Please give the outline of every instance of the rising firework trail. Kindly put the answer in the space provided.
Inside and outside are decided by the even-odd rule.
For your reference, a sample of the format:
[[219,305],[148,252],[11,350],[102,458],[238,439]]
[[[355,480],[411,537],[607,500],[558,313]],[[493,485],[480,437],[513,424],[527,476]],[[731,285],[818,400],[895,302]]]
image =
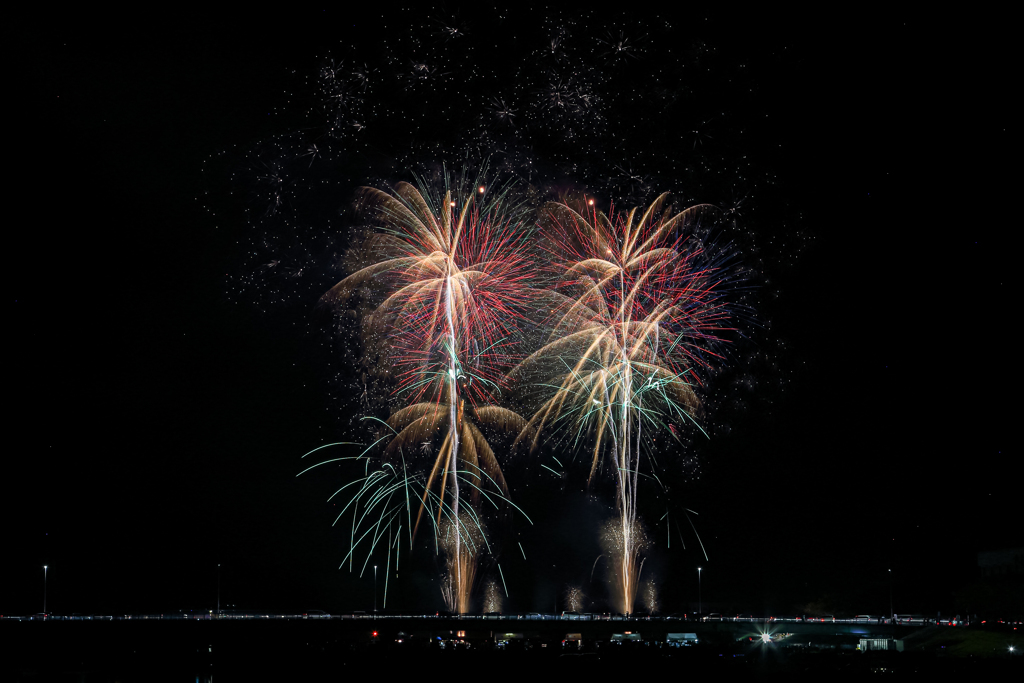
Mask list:
[[694,233],[701,219],[717,210],[709,205],[698,205],[674,214],[664,194],[643,211],[603,214],[590,203],[550,203],[542,211],[542,229],[558,237],[550,255],[552,263],[551,284],[543,298],[550,312],[548,341],[515,368],[510,376],[530,394],[537,408],[519,440],[537,449],[542,432],[559,429],[573,443],[592,442],[589,481],[597,474],[605,452],[611,459],[619,516],[616,529],[605,529],[620,611],[631,613],[638,589],[645,539],[637,512],[637,485],[643,474],[641,454],[647,453],[652,469],[657,467],[653,438],[658,432],[676,433],[676,426],[697,421],[702,373],[723,359],[718,350],[724,333],[731,330],[722,292],[729,273]]

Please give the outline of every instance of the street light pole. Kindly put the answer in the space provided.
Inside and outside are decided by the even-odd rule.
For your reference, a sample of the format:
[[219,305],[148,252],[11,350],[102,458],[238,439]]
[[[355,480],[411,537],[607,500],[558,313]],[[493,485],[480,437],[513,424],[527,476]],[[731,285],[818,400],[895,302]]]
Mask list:
[[891,568],[888,571],[889,578],[890,598],[890,620],[894,619],[893,600],[892,574]]
[[221,565],[222,564],[218,563],[217,582],[217,613],[220,614],[220,594],[221,572]]
[[44,597],[43,614],[46,615],[47,603],[47,571],[48,567],[44,564]]
[[374,565],[374,618],[376,618],[377,612],[377,565]]
[[698,567],[698,586],[699,606],[698,613],[702,613],[702,608],[701,585],[701,567]]

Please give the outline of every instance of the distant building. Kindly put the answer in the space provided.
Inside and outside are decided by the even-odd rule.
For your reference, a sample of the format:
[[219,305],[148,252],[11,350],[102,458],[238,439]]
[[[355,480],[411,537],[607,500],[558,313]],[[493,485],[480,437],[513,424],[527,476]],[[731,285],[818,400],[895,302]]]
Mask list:
[[893,650],[901,652],[905,649],[903,640],[896,640],[881,638],[860,638],[858,649],[862,651],[868,651]]
[[978,552],[978,565],[981,576],[986,577],[1019,576],[1024,575],[1024,548],[1014,548],[992,551]]

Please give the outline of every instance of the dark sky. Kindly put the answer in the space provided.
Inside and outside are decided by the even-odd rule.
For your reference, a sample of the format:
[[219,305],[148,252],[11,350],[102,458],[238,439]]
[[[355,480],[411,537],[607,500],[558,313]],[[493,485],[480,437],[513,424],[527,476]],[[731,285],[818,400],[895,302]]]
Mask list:
[[[324,341],[308,333],[313,299],[284,306],[242,305],[232,279],[245,269],[254,226],[245,214],[252,150],[306,124],[299,104],[326,55],[353,51],[379,58],[383,42],[408,39],[382,26],[414,21],[413,12],[374,16],[331,11],[282,16],[26,16],[8,26],[9,211],[8,435],[0,615],[42,609],[42,564],[49,564],[49,609],[59,612],[140,612],[214,608],[220,562],[223,604],[255,609],[339,611],[372,607],[372,582],[337,570],[348,544],[324,502],[337,480],[327,476],[296,479],[302,452],[343,436]],[[703,97],[701,115],[680,122],[678,152],[729,142],[724,160],[752,157],[748,220],[771,279],[763,288],[761,352],[773,360],[743,368],[750,390],[725,390],[728,427],[700,446],[701,474],[677,492],[694,517],[709,560],[688,531],[685,546],[651,551],[667,611],[684,611],[696,600],[696,566],[703,565],[703,598],[728,610],[794,612],[812,601],[863,614],[888,610],[888,568],[896,572],[896,611],[953,609],[955,592],[972,580],[977,551],[1020,545],[1018,448],[1010,440],[1017,371],[1010,290],[1013,158],[1009,48],[999,20],[925,24],[916,16],[741,17],[719,14],[661,15],[603,16],[594,40],[632,31],[659,54],[657,23],[672,22],[671,38],[694,67],[666,90],[692,88]],[[524,531],[526,563],[506,546],[504,563],[515,610],[547,609],[568,582],[601,597],[600,580],[590,584],[592,521],[605,512],[583,494],[536,485],[527,496],[540,523]],[[398,152],[379,145],[339,164],[336,207],[345,206],[353,185],[386,176],[385,168],[426,152]],[[499,26],[492,11],[458,13],[471,41],[525,33],[549,11],[516,6]],[[421,557],[391,590],[395,609],[440,608],[429,557]],[[743,100],[723,81],[746,61],[756,95]],[[566,166],[559,140],[534,148],[545,172]],[[580,151],[587,167],[572,181],[583,187],[608,157]],[[437,37],[440,11],[423,13],[423,41]],[[605,136],[621,125],[622,109],[608,105]],[[700,147],[686,131],[711,119]],[[589,14],[570,33],[585,43]],[[507,61],[524,60],[526,45],[512,46]],[[714,129],[718,95],[729,115]]]

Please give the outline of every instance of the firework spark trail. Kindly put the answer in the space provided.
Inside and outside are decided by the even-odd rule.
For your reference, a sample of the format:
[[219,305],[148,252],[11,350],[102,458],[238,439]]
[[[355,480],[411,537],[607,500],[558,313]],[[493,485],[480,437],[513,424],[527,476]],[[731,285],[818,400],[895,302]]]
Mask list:
[[[450,424],[455,425],[450,434],[451,442],[450,457],[452,476],[452,486],[453,514],[456,524],[454,555],[460,560],[456,564],[456,585],[461,587],[463,583],[462,578],[462,552],[458,530],[459,512],[459,492],[458,479],[456,475],[456,464],[459,452],[459,434],[461,426],[457,413],[456,400],[450,400]],[[449,385],[449,396],[458,397],[458,387],[456,379],[456,359],[458,351],[453,318],[453,298],[451,290],[451,259],[447,264],[447,271],[444,282],[445,311],[448,325],[449,347],[451,351],[449,355],[448,381]],[[465,591],[459,591],[460,602]]]
[[526,277],[525,232],[514,203],[506,205],[507,187],[490,190],[478,180],[468,184],[465,177],[454,179],[446,173],[443,198],[399,182],[393,196],[372,188],[361,189],[359,204],[364,213],[383,223],[366,239],[358,270],[323,295],[322,302],[341,307],[357,294],[374,307],[363,325],[369,344],[375,344],[397,387],[391,401],[409,404],[394,411],[386,423],[396,436],[385,450],[385,460],[415,441],[426,454],[437,433],[444,431],[444,439],[424,484],[419,512],[410,532],[410,545],[438,483],[435,530],[442,528],[447,506],[454,529],[444,533],[453,545],[449,550],[451,576],[444,592],[460,610],[468,609],[468,593],[472,586],[472,572],[467,569],[477,547],[463,549],[462,510],[466,465],[470,471],[470,502],[477,503],[485,483],[476,470],[485,473],[504,495],[508,490],[492,450],[474,422],[520,432],[526,422],[521,417],[496,405],[506,371],[513,363],[517,311],[525,307],[524,285]]
[[[393,550],[396,572],[401,559],[400,542],[403,530],[411,528],[413,514],[411,500],[423,497],[425,504],[438,510],[439,516],[427,515],[438,551],[444,554],[447,573],[442,582],[442,594],[452,612],[466,613],[470,605],[470,591],[475,577],[478,557],[482,549],[490,550],[482,515],[470,504],[463,505],[457,518],[451,502],[442,501],[438,494],[428,488],[424,473],[407,471],[404,460],[400,468],[389,462],[384,462],[371,471],[371,466],[378,462],[378,456],[369,454],[379,444],[373,444],[357,456],[327,459],[295,475],[300,476],[318,465],[346,460],[361,463],[364,475],[345,484],[329,497],[328,502],[350,487],[357,487],[334,521],[336,525],[351,509],[350,547],[341,564],[349,563],[351,569],[358,549],[366,544],[369,548],[359,574],[364,574],[375,549],[386,541],[385,586],[384,600],[386,604]],[[500,492],[503,484],[494,480],[488,472],[463,461],[463,468],[454,472],[463,485],[473,490],[497,511],[506,505],[522,512],[517,506]],[[328,446],[343,446],[352,444],[336,443]],[[327,446],[322,446],[305,455],[318,451]]]
[[562,202],[546,205],[543,218],[547,231],[557,236],[558,251],[550,254],[554,267],[553,284],[544,298],[550,312],[548,341],[509,374],[541,403],[520,438],[536,448],[545,429],[564,429],[576,443],[588,438],[593,441],[590,480],[596,475],[605,443],[611,451],[619,514],[613,558],[621,611],[631,613],[643,564],[640,554],[646,544],[637,515],[638,486],[643,448],[654,434],[675,421],[693,421],[700,404],[693,386],[701,383],[698,371],[709,368],[722,358],[716,350],[728,328],[729,313],[719,291],[728,277],[693,234],[697,222],[715,207],[700,204],[673,215],[662,194],[639,217],[636,210],[610,216],[584,205],[577,210]]

